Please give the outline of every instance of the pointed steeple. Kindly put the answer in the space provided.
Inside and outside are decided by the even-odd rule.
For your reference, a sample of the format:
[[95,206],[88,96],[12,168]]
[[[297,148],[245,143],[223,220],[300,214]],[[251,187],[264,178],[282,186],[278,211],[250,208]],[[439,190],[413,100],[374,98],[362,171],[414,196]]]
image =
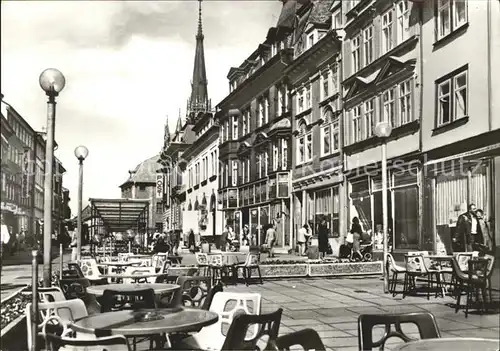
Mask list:
[[195,118],[199,112],[207,112],[211,109],[208,97],[208,90],[207,88],[208,84],[206,74],[204,50],[204,43],[203,45],[204,37],[202,27],[202,9],[201,4],[202,0],[199,0],[199,12],[198,27],[196,37],[196,47],[193,74],[191,85],[192,89],[190,98],[188,101],[187,117]]
[[176,127],[176,131],[174,132],[178,133],[181,132],[182,128],[182,120],[181,115],[181,111],[179,108],[179,113]]
[[169,128],[168,120],[168,116],[167,115],[164,131],[164,148],[165,150],[170,143],[171,136]]

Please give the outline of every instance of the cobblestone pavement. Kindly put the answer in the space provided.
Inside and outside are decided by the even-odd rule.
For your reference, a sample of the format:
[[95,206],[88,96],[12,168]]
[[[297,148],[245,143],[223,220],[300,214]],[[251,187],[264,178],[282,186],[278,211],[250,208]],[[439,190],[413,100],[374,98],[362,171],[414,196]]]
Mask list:
[[[463,310],[455,314],[453,306],[454,300],[450,296],[435,298],[432,294],[429,300],[424,296],[412,296],[402,299],[401,294],[394,297],[390,294],[383,294],[382,280],[378,277],[359,277],[355,278],[335,278],[327,279],[317,278],[264,281],[264,285],[254,284],[247,287],[243,284],[225,287],[225,291],[248,292],[257,292],[262,294],[262,313],[272,312],[280,307],[284,309],[280,331],[280,335],[306,328],[313,328],[320,334],[326,347],[331,350],[357,350],[357,318],[361,313],[391,313],[421,311],[428,311],[434,314],[443,337],[470,337],[499,338],[500,317],[498,313],[480,315],[473,312],[466,319]],[[31,283],[31,267],[27,265],[2,267],[2,299],[11,294],[19,287]],[[411,327],[403,330],[416,337],[417,330]],[[498,307],[500,299],[499,293],[495,290],[493,298]],[[59,258],[53,260],[53,269],[58,269]],[[185,260],[187,264],[191,263],[192,257],[186,255]],[[64,254],[64,262],[68,262],[70,254]],[[381,330],[375,330],[374,336],[383,334]]]
[[[447,296],[443,298],[431,296],[429,300],[423,296],[412,296],[402,299],[401,294],[394,297],[390,294],[384,294],[380,278],[369,278],[317,279],[306,279],[271,281],[265,281],[263,285],[241,285],[227,287],[226,291],[247,291],[258,292],[262,294],[262,313],[272,312],[281,307],[284,309],[280,331],[280,335],[306,328],[311,328],[317,330],[327,349],[342,350],[357,350],[358,340],[357,319],[360,314],[375,313],[396,313],[405,312],[428,311],[435,315],[442,337],[481,337],[498,339],[500,322],[498,314],[471,314],[466,318],[462,310],[455,314],[453,306],[447,305],[455,303],[453,298]],[[412,326],[403,330],[411,336],[418,336],[418,330]],[[383,335],[382,330],[378,329],[374,331],[374,337]],[[389,347],[398,343],[397,339],[390,342]],[[493,298],[498,302],[498,293]]]

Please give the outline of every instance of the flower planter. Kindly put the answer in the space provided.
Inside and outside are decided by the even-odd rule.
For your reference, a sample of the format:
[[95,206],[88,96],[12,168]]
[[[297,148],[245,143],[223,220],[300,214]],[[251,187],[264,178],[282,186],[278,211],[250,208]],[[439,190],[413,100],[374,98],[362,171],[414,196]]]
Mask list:
[[31,297],[21,293],[24,288],[22,288],[5,299],[1,303],[1,332],[0,336],[1,340],[2,350],[27,350],[27,331],[25,311],[26,305],[31,299]]
[[304,264],[266,264],[260,265],[261,274],[263,278],[274,278],[297,277],[306,277],[308,272],[308,264],[302,263]]
[[338,263],[331,263],[309,264],[308,267],[308,276],[313,277],[340,276],[352,276],[367,275],[382,274],[382,265],[383,265],[381,261],[376,261],[374,262],[360,262]]

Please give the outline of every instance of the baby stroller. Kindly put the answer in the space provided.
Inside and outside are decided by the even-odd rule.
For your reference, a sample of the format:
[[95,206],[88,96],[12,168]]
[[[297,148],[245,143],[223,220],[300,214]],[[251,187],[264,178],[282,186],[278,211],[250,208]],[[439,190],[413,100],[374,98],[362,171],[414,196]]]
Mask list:
[[347,243],[340,246],[339,253],[339,258],[344,259],[349,259],[350,261],[357,262],[361,261],[366,262],[371,261],[373,256],[373,243],[370,236],[361,235],[360,244],[360,248],[359,252],[355,252],[353,248],[353,243]]

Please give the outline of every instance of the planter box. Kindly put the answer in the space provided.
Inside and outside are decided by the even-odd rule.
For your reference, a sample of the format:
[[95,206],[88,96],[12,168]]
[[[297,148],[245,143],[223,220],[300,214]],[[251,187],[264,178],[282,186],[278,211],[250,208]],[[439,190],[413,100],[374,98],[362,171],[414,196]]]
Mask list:
[[380,261],[373,262],[361,262],[339,263],[313,264],[308,264],[308,276],[312,277],[331,276],[354,276],[365,275],[382,274],[382,269],[383,263]]
[[300,277],[306,277],[308,272],[308,264],[278,264],[274,265],[270,264],[260,265],[261,274],[263,278]]
[[[7,298],[3,300],[1,304],[2,312],[2,317],[4,317],[10,313],[16,313],[16,316],[7,324],[2,327],[0,337],[2,350],[10,350],[14,351],[27,349],[27,329],[25,311],[25,304],[28,302],[26,298],[21,292],[24,288],[22,288]],[[21,299],[21,303],[15,307],[15,312],[8,312],[13,309],[12,302]]]

